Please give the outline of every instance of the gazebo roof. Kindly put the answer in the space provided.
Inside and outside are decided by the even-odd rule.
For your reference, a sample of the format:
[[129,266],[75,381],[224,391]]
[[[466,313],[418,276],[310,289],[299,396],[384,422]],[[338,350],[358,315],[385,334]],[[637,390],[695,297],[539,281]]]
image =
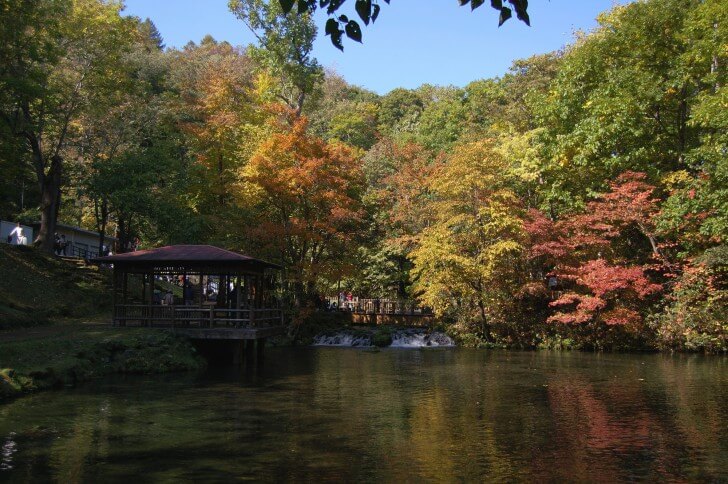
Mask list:
[[119,254],[93,259],[94,263],[106,263],[135,266],[154,266],[165,265],[190,266],[209,265],[238,267],[253,266],[273,268],[281,268],[278,265],[248,256],[209,245],[173,245],[158,248]]

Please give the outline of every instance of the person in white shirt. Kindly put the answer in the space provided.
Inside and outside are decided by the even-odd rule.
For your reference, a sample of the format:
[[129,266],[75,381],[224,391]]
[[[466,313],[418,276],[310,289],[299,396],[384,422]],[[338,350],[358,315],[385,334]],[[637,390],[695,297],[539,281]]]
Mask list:
[[16,227],[12,230],[10,234],[9,234],[12,239],[12,243],[15,245],[27,245],[27,238],[24,234],[23,229],[19,223],[17,223]]

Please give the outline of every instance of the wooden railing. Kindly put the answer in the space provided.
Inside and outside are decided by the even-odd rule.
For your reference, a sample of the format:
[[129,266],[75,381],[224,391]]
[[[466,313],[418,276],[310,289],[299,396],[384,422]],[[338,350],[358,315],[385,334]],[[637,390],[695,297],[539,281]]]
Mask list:
[[402,300],[372,299],[359,299],[355,301],[344,301],[339,308],[341,310],[364,314],[381,314],[404,315],[431,315],[433,311],[429,308],[420,306],[414,301]]
[[252,328],[261,327],[278,326],[282,324],[282,310],[273,308],[235,309],[213,307],[200,307],[176,305],[157,305],[121,304],[115,306],[113,319],[114,325],[125,326],[129,323],[137,323],[143,326],[190,327],[212,328],[219,327]]

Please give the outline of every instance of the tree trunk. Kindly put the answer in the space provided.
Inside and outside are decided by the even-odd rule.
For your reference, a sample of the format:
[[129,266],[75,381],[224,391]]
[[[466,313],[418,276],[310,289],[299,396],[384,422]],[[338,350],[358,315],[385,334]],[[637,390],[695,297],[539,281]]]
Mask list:
[[102,199],[100,205],[98,199],[94,200],[95,208],[96,225],[99,236],[99,241],[98,252],[99,256],[103,256],[103,248],[105,244],[105,232],[108,221],[108,202],[105,198]]
[[34,242],[35,245],[47,252],[53,252],[54,246],[54,235],[56,230],[58,209],[59,209],[60,191],[62,168],[62,159],[60,155],[54,155],[51,159],[50,169],[45,173],[39,174],[39,182],[41,193],[41,222],[39,230]]
[[490,327],[487,317],[484,304],[482,300],[478,300],[478,307],[480,311],[482,330],[485,341],[488,342],[490,341]]
[[122,253],[129,252],[131,243],[131,216],[127,219],[121,214],[119,214],[118,219],[118,247],[117,252]]

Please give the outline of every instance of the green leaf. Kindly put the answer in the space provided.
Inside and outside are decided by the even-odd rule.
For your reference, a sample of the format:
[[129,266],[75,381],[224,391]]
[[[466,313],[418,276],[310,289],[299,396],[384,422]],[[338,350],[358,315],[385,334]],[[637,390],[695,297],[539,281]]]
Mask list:
[[346,0],[330,0],[327,12],[330,15],[336,12],[341,6],[345,1]]
[[342,37],[343,31],[339,30],[336,31],[331,34],[331,40],[333,45],[337,48],[343,52],[344,50],[342,41]]
[[345,23],[349,22],[349,20],[347,16],[345,15],[340,15],[338,19],[339,21]]
[[295,0],[279,0],[280,5],[282,10],[286,14],[290,12],[294,4]]
[[345,27],[346,35],[353,40],[361,43],[362,39],[362,33],[359,24],[353,20],[350,20]]
[[469,3],[471,3],[471,10],[474,10],[479,7],[483,4],[485,0],[473,0]]
[[378,4],[374,4],[373,7],[373,9],[371,17],[371,21],[374,22],[375,22],[378,16],[380,11],[380,7]]
[[527,12],[528,2],[527,0],[516,0],[512,2],[516,11],[517,18],[525,23],[530,26],[530,20],[529,16]]
[[500,12],[499,21],[499,27],[502,26],[504,22],[511,18],[512,14],[512,13],[511,9],[507,7],[503,7]]
[[355,9],[359,16],[366,25],[368,25],[370,21],[372,8],[372,0],[356,0]]
[[335,33],[340,31],[338,23],[336,19],[330,18],[326,21],[325,28],[325,35],[332,35]]
[[517,18],[522,21],[527,25],[530,26],[530,18],[527,12],[524,11],[522,12],[517,11]]
[[315,4],[312,6],[308,1],[309,0],[298,0],[298,15],[302,14],[306,12],[313,11],[313,7]]
[[457,0],[459,1],[459,5],[462,6],[463,6],[469,3],[470,0]]
[[503,5],[502,4],[502,0],[491,0],[491,4],[492,8],[499,10],[502,9]]

